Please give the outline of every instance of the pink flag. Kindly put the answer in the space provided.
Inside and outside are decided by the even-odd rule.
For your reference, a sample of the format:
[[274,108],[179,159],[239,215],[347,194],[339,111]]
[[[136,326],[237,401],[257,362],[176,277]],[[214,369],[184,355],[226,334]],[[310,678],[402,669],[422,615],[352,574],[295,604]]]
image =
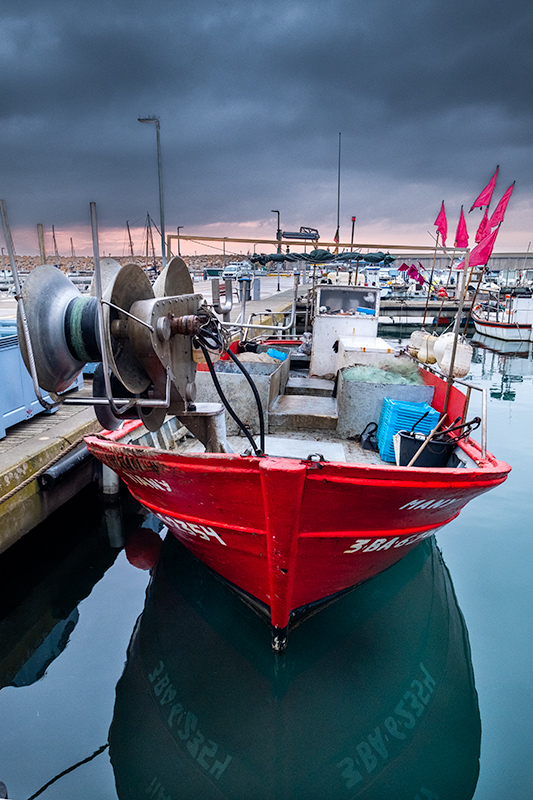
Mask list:
[[467,228],[463,210],[463,206],[461,206],[461,210],[454,245],[455,247],[462,248],[468,247],[469,240]]
[[496,183],[499,167],[498,165],[493,176],[490,181],[477,198],[471,208],[470,211],[477,207],[481,208],[484,206],[489,206]]
[[437,232],[440,232],[441,236],[442,243],[444,246],[446,242],[447,230],[447,221],[445,212],[444,201],[442,201],[441,209],[434,223],[437,227]]
[[477,230],[475,238],[476,243],[479,243],[490,233],[491,229],[489,226],[488,217],[488,206],[485,210],[484,215]]
[[514,188],[515,182],[513,183],[504,194],[497,205],[492,215],[488,224],[491,229],[502,222],[504,218],[505,212],[510,198]]
[[419,285],[423,285],[425,281],[423,277],[414,265],[408,268],[407,273],[409,277],[416,281]]
[[488,264],[487,263],[491,255],[499,228],[496,228],[493,232],[488,234],[470,253],[469,266],[472,267]]

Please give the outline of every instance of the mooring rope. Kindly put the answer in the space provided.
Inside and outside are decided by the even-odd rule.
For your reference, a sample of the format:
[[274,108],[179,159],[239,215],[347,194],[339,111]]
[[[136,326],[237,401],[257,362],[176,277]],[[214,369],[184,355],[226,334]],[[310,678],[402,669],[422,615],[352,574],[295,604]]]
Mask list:
[[0,504],[4,503],[17,493],[37,479],[50,468],[82,443],[84,436],[72,443],[64,450],[59,453],[55,458],[30,476],[17,486],[12,489],[6,494],[0,497]]
[[61,778],[83,765],[89,762],[106,750],[110,746],[107,742],[106,744],[97,749],[93,754],[64,770],[49,781],[30,797],[28,800],[33,800],[41,794],[54,783]]

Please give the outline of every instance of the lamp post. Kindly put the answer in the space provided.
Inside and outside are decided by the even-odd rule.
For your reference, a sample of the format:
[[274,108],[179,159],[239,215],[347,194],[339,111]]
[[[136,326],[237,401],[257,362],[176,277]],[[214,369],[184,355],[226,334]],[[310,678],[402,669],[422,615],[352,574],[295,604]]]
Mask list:
[[[280,223],[280,214],[279,210],[271,210],[271,213],[277,214],[277,231],[276,235],[277,243],[277,253],[282,253],[281,241],[282,239]],[[280,263],[278,260],[277,265],[277,291],[280,291]]]
[[180,230],[185,226],[179,226],[177,227],[178,245],[178,256],[180,256],[181,258],[180,245]]
[[160,217],[160,226],[162,249],[162,269],[166,268],[166,246],[165,237],[164,214],[163,186],[162,175],[161,151],[160,140],[160,125],[159,118],[155,117],[148,117],[144,118],[138,118],[138,122],[154,124],[156,128],[157,158],[158,162],[158,175],[159,195]]
[[280,253],[282,252],[281,247],[281,243],[282,235],[281,237],[280,218],[280,214],[279,210],[271,210],[271,213],[273,213],[277,214],[277,232],[276,236],[277,242],[277,252]]

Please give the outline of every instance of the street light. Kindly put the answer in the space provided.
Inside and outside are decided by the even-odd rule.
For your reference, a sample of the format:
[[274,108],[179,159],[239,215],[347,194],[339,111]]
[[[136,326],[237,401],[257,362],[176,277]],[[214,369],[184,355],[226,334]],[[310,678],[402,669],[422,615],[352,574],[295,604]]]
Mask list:
[[160,123],[158,117],[147,117],[145,118],[138,118],[138,122],[154,124],[156,128],[157,156],[158,162],[158,175],[159,195],[160,217],[160,226],[162,249],[162,269],[166,268],[166,245],[165,238],[164,215],[163,185],[162,176],[161,152],[160,139]]
[[280,214],[279,210],[271,210],[271,213],[273,213],[277,214],[277,231],[276,238],[278,243],[277,246],[277,252],[280,253],[282,252],[281,247],[281,243],[282,235],[281,237],[280,218]]
[[180,247],[180,233],[179,235],[180,230],[185,226],[179,226],[177,227],[178,245],[178,256],[181,256]]

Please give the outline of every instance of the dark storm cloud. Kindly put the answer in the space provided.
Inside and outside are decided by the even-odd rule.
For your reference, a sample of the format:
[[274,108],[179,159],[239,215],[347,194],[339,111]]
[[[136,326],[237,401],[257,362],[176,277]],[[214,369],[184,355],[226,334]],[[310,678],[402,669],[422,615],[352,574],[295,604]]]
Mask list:
[[[0,194],[7,199],[15,224],[33,224],[39,219],[67,223],[84,222],[89,200],[97,200],[108,224],[121,224],[157,208],[154,131],[137,123],[137,116],[160,115],[167,213],[187,224],[269,218],[269,209],[282,204],[288,217],[333,215],[338,131],[343,134],[343,189],[372,218],[425,216],[427,202],[479,192],[498,162],[510,181],[517,177],[522,197],[533,192],[530,85],[532,77],[531,45],[533,11],[527,2],[421,0],[407,4],[391,0],[279,2],[232,1],[160,2],[93,2],[84,6],[67,2],[4,2],[0,14]],[[417,197],[398,203],[403,190],[417,185]]]

